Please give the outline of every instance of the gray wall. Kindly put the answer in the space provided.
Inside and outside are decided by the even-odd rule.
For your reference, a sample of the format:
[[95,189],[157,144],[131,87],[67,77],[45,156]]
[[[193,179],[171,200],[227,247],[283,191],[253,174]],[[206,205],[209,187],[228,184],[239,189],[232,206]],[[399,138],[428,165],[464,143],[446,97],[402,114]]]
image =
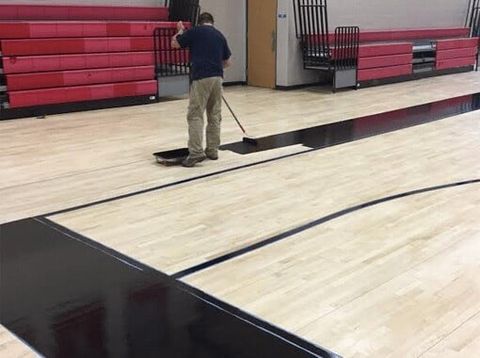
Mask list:
[[[467,10],[468,0],[329,0],[329,8],[330,32],[338,25],[357,25],[364,29],[407,28],[436,27],[460,27],[464,25]],[[319,77],[318,73],[303,70],[299,45],[295,35],[292,0],[278,0],[278,15],[286,15],[286,19],[281,16],[278,19],[277,86],[288,86],[316,82]]]
[[224,34],[228,41],[232,52],[233,66],[226,71],[225,76],[225,82],[246,81],[246,0],[200,0],[202,11],[206,11],[212,13],[216,21],[216,27]]
[[330,18],[332,29],[336,26],[348,24],[354,24],[366,29],[404,28],[439,27],[454,27],[463,25],[466,15],[468,0],[334,0],[328,2]]

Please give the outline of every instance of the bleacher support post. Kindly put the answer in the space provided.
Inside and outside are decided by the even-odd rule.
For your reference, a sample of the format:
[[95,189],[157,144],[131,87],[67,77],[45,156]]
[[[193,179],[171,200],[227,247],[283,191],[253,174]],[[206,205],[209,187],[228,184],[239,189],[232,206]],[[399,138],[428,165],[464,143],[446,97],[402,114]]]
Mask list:
[[333,61],[334,67],[334,80],[333,87],[334,91],[339,88],[357,87],[358,79],[358,62],[360,29],[356,26],[342,26],[335,29],[335,41]]

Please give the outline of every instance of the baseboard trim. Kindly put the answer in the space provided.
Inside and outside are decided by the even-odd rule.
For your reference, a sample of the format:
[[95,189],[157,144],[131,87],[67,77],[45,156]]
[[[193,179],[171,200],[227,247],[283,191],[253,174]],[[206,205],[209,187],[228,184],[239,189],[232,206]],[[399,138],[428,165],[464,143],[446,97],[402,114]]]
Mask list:
[[88,101],[71,103],[56,104],[22,108],[4,109],[0,109],[0,120],[7,120],[34,117],[44,117],[50,115],[54,115],[75,112],[113,108],[148,104],[157,102],[157,97],[153,95],[151,96],[143,96],[125,97],[110,99]]
[[313,83],[302,84],[287,86],[281,86],[277,85],[275,88],[275,89],[283,91],[287,91],[301,89],[316,86],[323,86],[328,84],[325,82],[315,82]]
[[224,87],[239,86],[243,86],[247,85],[247,82],[245,81],[232,81],[230,82],[225,82],[223,83]]

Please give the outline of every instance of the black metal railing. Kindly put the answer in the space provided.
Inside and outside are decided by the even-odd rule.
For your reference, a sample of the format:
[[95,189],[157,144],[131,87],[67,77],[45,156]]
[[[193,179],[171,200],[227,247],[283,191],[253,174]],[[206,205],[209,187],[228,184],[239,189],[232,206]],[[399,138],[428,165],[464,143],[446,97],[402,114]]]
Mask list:
[[5,72],[3,66],[3,56],[4,55],[0,54],[0,114],[1,114],[7,105],[8,101],[8,98],[7,85]]
[[304,64],[304,68],[312,68],[325,66],[330,67],[331,56],[329,35],[327,0],[293,0],[294,4],[295,27],[296,35],[301,42]]
[[[154,32],[154,46],[155,68],[157,77],[164,77],[190,75],[190,58],[188,49],[173,49],[171,45],[172,38],[178,31],[174,28],[157,28]],[[200,11],[199,0],[165,0],[164,5],[169,8],[169,21],[175,22],[179,21],[190,22],[192,27],[197,24]]]
[[[469,0],[469,4],[468,8],[466,21],[465,26],[469,27],[470,31],[470,37],[480,37],[480,0]],[[475,70],[478,71],[479,67],[479,54],[477,51],[477,62],[476,60]],[[480,45],[478,49],[480,52]]]
[[465,26],[470,28],[470,35],[471,37],[475,37],[480,36],[480,0],[470,0],[466,19]]
[[343,26],[341,27],[337,27],[335,31],[335,43],[333,51],[333,56],[335,68],[338,70],[345,70],[357,68],[358,62],[360,31],[358,26]]
[[193,26],[197,25],[198,17],[200,13],[200,9],[199,0],[166,0],[165,3],[169,10],[169,21],[186,21],[192,23]]
[[177,32],[175,28],[157,28],[154,32],[154,46],[155,68],[157,77],[167,77],[174,76],[189,75],[190,71],[190,62],[189,51],[186,49],[176,49],[172,48],[171,43],[172,38]]
[[302,52],[304,69],[317,70],[327,72],[330,78],[333,78],[333,89],[357,86],[357,75],[360,33],[359,27],[355,26],[341,26],[336,28],[334,34],[329,33],[328,9],[327,0],[293,0],[296,36],[300,40]]

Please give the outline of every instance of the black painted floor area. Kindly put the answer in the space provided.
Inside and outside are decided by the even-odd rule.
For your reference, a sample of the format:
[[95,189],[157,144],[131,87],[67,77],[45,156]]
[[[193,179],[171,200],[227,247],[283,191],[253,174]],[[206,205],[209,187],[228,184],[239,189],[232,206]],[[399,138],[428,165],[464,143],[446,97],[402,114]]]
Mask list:
[[270,330],[268,324],[261,326],[258,320],[240,312],[230,312],[205,294],[188,292],[182,284],[161,273],[129,263],[98,249],[67,231],[63,232],[56,228],[34,219],[28,219],[0,226],[0,323],[21,338],[46,357],[91,358],[97,357],[214,358],[218,357],[279,358],[335,357],[334,354],[281,331]]
[[[221,150],[228,150],[240,154],[247,154],[300,144],[310,148],[319,149],[350,142],[398,130],[447,118],[480,109],[480,93],[462,96],[392,111],[314,127],[258,138],[256,145],[243,142],[232,143],[221,146]],[[321,107],[318,112],[321,113]]]

